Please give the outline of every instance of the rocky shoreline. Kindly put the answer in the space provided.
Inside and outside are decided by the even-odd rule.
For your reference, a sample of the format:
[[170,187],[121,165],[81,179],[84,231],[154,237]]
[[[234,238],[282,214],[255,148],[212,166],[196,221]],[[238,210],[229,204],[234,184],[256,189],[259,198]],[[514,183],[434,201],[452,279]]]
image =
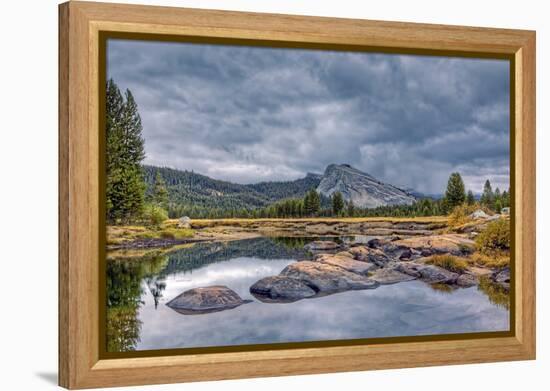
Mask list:
[[[474,242],[465,234],[436,234],[428,236],[418,236],[401,239],[397,237],[378,238],[372,239],[365,244],[352,244],[348,246],[329,240],[314,241],[306,245],[307,249],[314,254],[313,259],[296,261],[285,268],[277,275],[263,278],[253,284],[250,288],[250,293],[258,300],[265,303],[289,303],[304,299],[309,299],[352,290],[375,289],[379,286],[417,280],[433,285],[446,285],[450,290],[474,286],[480,283],[480,278],[487,278],[509,291],[510,275],[509,267],[499,270],[469,266],[461,270],[450,270],[430,263],[431,256],[448,255],[465,257],[474,251]],[[195,289],[182,294],[193,306],[173,308],[179,312],[185,314],[210,312],[212,308],[208,307],[220,294],[220,286]],[[225,298],[216,305],[216,311],[234,308],[244,303],[238,294],[226,287],[221,287]]]

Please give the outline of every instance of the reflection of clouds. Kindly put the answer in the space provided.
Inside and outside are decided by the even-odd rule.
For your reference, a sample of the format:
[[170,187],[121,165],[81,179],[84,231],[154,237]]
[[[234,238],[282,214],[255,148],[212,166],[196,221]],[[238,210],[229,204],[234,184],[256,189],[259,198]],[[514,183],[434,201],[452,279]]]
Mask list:
[[163,304],[185,290],[195,287],[220,284],[228,286],[244,298],[253,298],[247,289],[261,277],[278,274],[291,260],[263,260],[252,258],[237,258],[231,261],[212,264],[188,274],[171,276],[166,279],[167,286],[163,300],[155,311],[150,292],[145,292],[145,304],[140,311],[140,318],[143,322],[141,341],[137,349],[148,349],[285,342],[415,335],[507,330],[509,320],[507,311],[490,303],[486,296],[475,288],[459,289],[450,294],[433,290],[426,284],[416,281],[384,286],[371,290],[346,292],[325,297],[300,301],[288,304],[266,304],[256,301],[230,310],[202,315],[180,315]]

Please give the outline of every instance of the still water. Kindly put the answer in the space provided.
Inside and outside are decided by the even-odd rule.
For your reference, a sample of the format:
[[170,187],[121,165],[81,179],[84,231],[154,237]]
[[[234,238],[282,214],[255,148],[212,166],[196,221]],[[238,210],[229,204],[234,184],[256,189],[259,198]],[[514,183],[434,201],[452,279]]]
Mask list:
[[[249,293],[250,286],[263,277],[277,275],[287,264],[309,257],[302,247],[309,239],[259,238],[226,243],[200,244],[162,256],[128,260],[109,259],[107,267],[107,291],[108,295],[107,328],[108,351],[142,350],[251,344],[439,334],[509,330],[508,296],[497,287],[485,286],[451,290],[433,287],[420,281],[412,281],[378,287],[372,290],[352,291],[290,303],[261,303]],[[164,304],[188,289],[211,285],[225,285],[252,302],[230,310],[198,315],[181,315]],[[352,240],[363,241],[365,238],[340,238],[345,241]]]

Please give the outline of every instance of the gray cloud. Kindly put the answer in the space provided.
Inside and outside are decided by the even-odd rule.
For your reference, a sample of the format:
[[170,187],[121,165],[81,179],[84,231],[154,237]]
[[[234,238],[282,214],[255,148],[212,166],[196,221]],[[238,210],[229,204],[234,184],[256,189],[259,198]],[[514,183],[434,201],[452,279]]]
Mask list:
[[108,42],[108,77],[113,77],[121,88],[129,88],[136,98],[143,121],[146,144],[146,163],[196,171],[217,178],[242,183],[300,178],[308,172],[322,172],[329,163],[348,163],[387,182],[431,193],[441,192],[450,173],[457,170],[462,173],[468,187],[479,193],[486,178],[502,189],[509,186],[509,65],[508,61],[477,59],[244,47],[114,40]]

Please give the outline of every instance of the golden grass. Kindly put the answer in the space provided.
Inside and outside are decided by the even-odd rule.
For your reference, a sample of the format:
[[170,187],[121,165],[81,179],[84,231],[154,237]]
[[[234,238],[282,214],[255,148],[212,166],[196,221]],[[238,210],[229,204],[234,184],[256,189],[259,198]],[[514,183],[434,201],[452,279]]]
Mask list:
[[489,268],[496,268],[500,269],[510,265],[510,256],[509,252],[505,251],[501,251],[499,252],[495,252],[491,254],[484,254],[480,252],[476,252],[470,256],[469,260],[473,265]]
[[195,234],[194,233],[191,229],[179,228],[169,228],[162,230],[159,234],[161,238],[172,239],[182,239],[191,237]]
[[437,266],[443,268],[452,272],[459,273],[466,271],[468,268],[468,260],[465,258],[455,256],[447,254],[442,255],[434,255],[430,257],[426,261],[426,263]]
[[[260,218],[256,219],[236,218],[212,219],[192,219],[191,223],[194,228],[201,228],[219,225],[239,225],[243,226],[252,225],[274,223],[314,223],[318,224],[323,223],[331,224],[340,223],[386,222],[406,222],[429,223],[447,223],[447,216],[427,216],[425,217],[342,217],[338,218],[322,217],[296,218]],[[168,220],[163,224],[170,225],[176,225],[178,220],[174,219]]]
[[141,239],[158,239],[162,238],[169,239],[182,239],[191,237],[195,234],[193,230],[185,228],[178,228],[177,225],[171,223],[167,224],[163,223],[158,227],[132,226],[107,226],[107,245],[114,245],[136,240]]

